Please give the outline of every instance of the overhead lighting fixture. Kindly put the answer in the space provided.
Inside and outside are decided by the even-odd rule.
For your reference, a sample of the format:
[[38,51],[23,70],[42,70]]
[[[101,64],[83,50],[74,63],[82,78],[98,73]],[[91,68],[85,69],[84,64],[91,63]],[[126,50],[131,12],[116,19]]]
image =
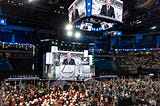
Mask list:
[[0,25],[7,25],[6,19],[4,18],[0,18]]
[[60,6],[60,9],[64,9],[64,6]]
[[80,32],[76,32],[75,35],[76,38],[80,38],[81,35]]
[[67,32],[68,31],[72,30],[73,27],[72,24],[68,24],[66,27]]
[[152,73],[150,73],[149,76],[151,76],[151,77],[155,75]]
[[4,24],[5,22],[5,20],[3,18],[0,23]]
[[157,28],[157,26],[154,26],[149,29],[152,29],[153,30]]
[[68,31],[67,34],[70,38],[73,34],[73,32],[72,31]]

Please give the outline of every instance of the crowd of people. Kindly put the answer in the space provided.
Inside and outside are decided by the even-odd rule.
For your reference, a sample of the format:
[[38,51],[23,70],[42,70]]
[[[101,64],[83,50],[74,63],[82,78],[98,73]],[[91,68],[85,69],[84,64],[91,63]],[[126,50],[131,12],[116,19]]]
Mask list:
[[134,52],[136,51],[125,52],[117,53],[115,54],[116,62],[120,68],[118,69],[126,70],[130,71],[132,73],[136,73],[139,68],[142,69],[146,69],[150,70],[154,69],[155,70],[159,70],[160,68],[160,64],[159,60],[160,60],[159,54],[160,56],[160,51],[156,50],[158,51],[154,50],[156,51],[142,51]]
[[141,78],[135,79],[131,78],[129,79],[123,79],[115,80],[111,79],[91,80],[87,82],[73,82],[59,81],[59,83],[55,83],[50,80],[48,81],[37,81],[36,83],[23,81],[24,82],[6,82],[1,84],[0,91],[0,105],[3,106],[137,106],[141,104],[141,106],[160,106],[160,84],[158,80],[144,79],[139,79]]
[[33,51],[34,47],[32,44],[28,44],[27,42],[27,44],[23,43],[25,44],[21,43],[14,43],[14,44],[6,42],[1,42],[0,40],[0,49],[5,50],[22,50],[29,51]]

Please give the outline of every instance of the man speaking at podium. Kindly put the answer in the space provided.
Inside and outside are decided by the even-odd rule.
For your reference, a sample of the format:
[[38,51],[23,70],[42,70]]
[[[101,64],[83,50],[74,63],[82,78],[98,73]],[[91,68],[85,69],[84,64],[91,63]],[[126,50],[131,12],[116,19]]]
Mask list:
[[71,58],[71,53],[69,51],[67,54],[67,58],[63,60],[63,65],[75,65],[75,60]]

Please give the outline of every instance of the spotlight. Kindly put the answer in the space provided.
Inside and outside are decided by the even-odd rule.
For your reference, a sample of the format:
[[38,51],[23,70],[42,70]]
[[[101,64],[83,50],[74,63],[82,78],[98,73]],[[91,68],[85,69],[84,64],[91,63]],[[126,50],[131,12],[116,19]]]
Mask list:
[[78,38],[82,35],[78,32],[76,32],[75,35],[76,38]]
[[152,73],[149,74],[150,78],[151,77],[155,75]]
[[6,25],[7,23],[6,24],[6,19],[0,18],[0,25]]
[[1,23],[4,24],[5,22],[4,18],[3,20],[2,18]]
[[67,34],[70,38],[73,34],[73,32],[72,31],[68,31]]
[[70,24],[69,23],[66,27],[66,30],[69,30],[67,31],[72,30],[73,26]]
[[97,29],[96,27],[96,31],[99,31],[98,27]]
[[149,29],[152,29],[153,30],[157,28],[157,26],[154,26]]

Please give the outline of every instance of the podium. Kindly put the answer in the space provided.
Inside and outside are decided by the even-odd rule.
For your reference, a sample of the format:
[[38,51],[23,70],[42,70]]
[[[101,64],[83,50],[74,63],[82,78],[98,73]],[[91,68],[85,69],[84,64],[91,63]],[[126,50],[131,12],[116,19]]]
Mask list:
[[59,66],[55,66],[55,70],[52,70],[53,73],[54,71],[56,75],[56,79],[59,80],[77,80],[77,77],[80,77],[80,80],[88,78],[92,78],[91,77],[92,74],[91,67],[90,65],[61,65]]

